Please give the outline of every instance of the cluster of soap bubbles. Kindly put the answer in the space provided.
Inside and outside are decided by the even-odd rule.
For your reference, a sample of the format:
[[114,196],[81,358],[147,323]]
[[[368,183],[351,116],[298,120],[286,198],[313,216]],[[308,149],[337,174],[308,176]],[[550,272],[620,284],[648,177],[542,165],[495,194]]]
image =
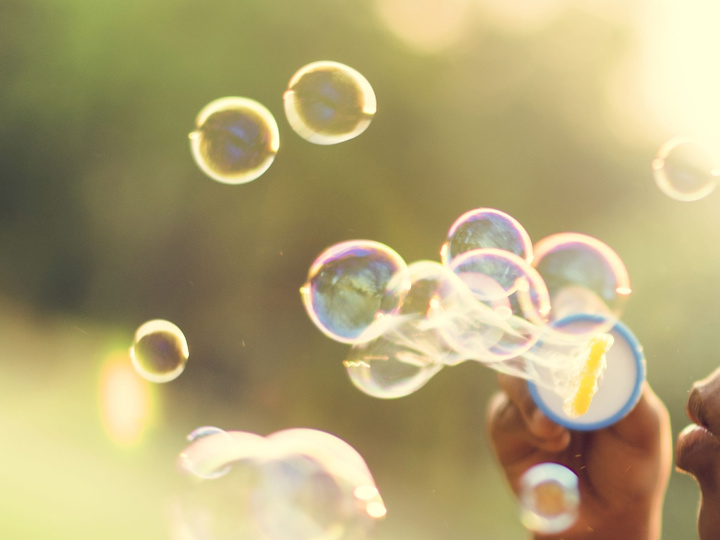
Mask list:
[[244,540],[360,540],[366,537],[375,522],[387,513],[370,471],[360,454],[346,442],[328,433],[311,429],[290,429],[274,433],[266,437],[243,431],[226,431],[213,427],[202,427],[187,436],[191,443],[179,455],[178,463],[181,469],[196,480],[195,484],[174,503],[173,538],[177,540],[232,540],[240,538]]
[[714,159],[712,154],[704,145],[693,139],[681,137],[675,137],[661,146],[651,164],[655,181],[657,185],[664,194],[673,199],[680,201],[695,201],[705,198],[714,190],[720,178],[720,168]]
[[519,498],[521,514],[521,522],[530,530],[543,534],[555,534],[563,532],[572,526],[578,518],[580,498],[577,476],[568,468],[556,463],[542,463],[527,470],[521,478]]
[[[257,101],[243,97],[226,97],[212,101],[201,110],[196,119],[196,128],[190,135],[192,154],[197,164],[207,175],[221,183],[242,184],[257,179],[271,166],[279,149],[280,139],[277,123],[268,109]],[[299,135],[310,142],[323,145],[336,144],[356,137],[367,129],[376,111],[376,99],[372,88],[364,76],[349,66],[332,61],[320,61],[306,65],[293,75],[283,96],[284,108],[290,126]]]
[[[628,274],[621,258],[609,247],[597,239],[578,233],[553,234],[534,244],[518,221],[497,209],[481,208],[464,213],[453,224],[441,249],[441,262],[418,261],[408,265],[390,246],[367,240],[346,241],[328,248],[312,264],[301,294],[306,310],[317,327],[330,338],[353,346],[344,364],[353,384],[365,393],[378,398],[395,398],[414,393],[443,367],[474,359],[496,370],[529,379],[566,397],[572,391],[579,365],[586,360],[589,339],[612,328],[620,316],[631,291]],[[562,322],[577,315],[592,316],[580,329]],[[539,377],[540,369],[551,371],[551,377]]]

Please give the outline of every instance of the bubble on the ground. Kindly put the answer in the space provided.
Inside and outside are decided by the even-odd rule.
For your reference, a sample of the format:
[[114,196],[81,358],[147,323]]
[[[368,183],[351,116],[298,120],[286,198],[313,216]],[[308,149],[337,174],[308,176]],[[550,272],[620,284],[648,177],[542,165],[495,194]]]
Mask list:
[[[632,291],[627,270],[623,262],[614,250],[596,238],[577,233],[560,233],[543,238],[534,247],[535,257],[532,263],[544,280],[550,294],[552,321],[559,321],[574,315],[597,315],[596,323],[588,326],[587,333],[605,332],[611,328],[621,315]],[[557,331],[562,331],[564,327],[559,327]]]
[[357,342],[363,332],[375,319],[381,306],[388,282],[395,273],[406,266],[402,258],[392,249],[382,243],[365,240],[354,240],[334,245],[323,252],[312,265],[306,282],[301,289],[303,302],[309,316],[319,329],[334,340],[347,343]]
[[580,499],[577,476],[568,468],[555,463],[542,463],[527,470],[521,478],[519,499],[521,508],[521,523],[530,530],[542,534],[556,534],[565,531],[575,523],[578,516]]
[[465,252],[481,248],[494,248],[506,250],[528,261],[532,260],[532,243],[528,234],[521,224],[513,217],[501,211],[490,208],[479,208],[467,212],[457,218],[448,231],[446,241],[441,248],[441,259],[444,264],[450,264],[454,258]]
[[279,148],[279,133],[277,124],[273,116],[266,107],[254,100],[242,97],[224,97],[211,102],[200,111],[196,120],[196,129],[189,135],[191,148],[196,164],[209,176],[219,182],[229,184],[243,184],[257,179],[272,165]]
[[293,75],[283,96],[285,112],[291,128],[304,139],[315,144],[328,145],[343,142],[358,136],[367,129],[376,111],[376,99],[373,89],[365,77],[353,68],[337,62],[327,61],[320,61],[306,65]]
[[651,164],[655,182],[662,192],[670,198],[680,201],[696,201],[704,198],[714,190],[720,178],[720,171],[711,154],[704,146],[697,141],[687,138],[673,138],[661,146]]
[[172,381],[184,371],[189,355],[188,345],[182,331],[174,324],[165,320],[151,320],[140,326],[135,333],[133,345],[130,349],[130,355],[133,366],[142,377],[152,382],[161,383]]

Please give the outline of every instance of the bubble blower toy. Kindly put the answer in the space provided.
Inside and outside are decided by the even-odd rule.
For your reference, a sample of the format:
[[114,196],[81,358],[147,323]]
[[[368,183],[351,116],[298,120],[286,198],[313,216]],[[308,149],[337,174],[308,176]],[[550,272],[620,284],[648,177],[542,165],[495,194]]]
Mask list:
[[366,394],[383,399],[401,398],[418,390],[444,367],[473,359],[497,371],[526,379],[535,402],[552,420],[569,428],[590,430],[608,426],[626,415],[638,400],[646,371],[641,345],[619,318],[632,290],[624,263],[612,249],[597,239],[577,233],[554,234],[533,245],[518,221],[499,210],[480,208],[463,214],[452,226],[440,251],[442,263],[421,260],[408,265],[395,251],[381,243],[364,240],[347,241],[329,248],[315,260],[300,291],[308,314],[321,331],[333,339],[352,345],[344,365],[353,384]]

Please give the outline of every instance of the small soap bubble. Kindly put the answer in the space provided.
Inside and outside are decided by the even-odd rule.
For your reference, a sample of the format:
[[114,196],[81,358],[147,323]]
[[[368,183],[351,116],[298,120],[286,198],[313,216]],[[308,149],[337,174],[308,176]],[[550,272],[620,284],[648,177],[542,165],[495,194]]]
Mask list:
[[653,175],[657,185],[663,193],[669,197],[679,201],[697,201],[709,195],[715,188],[720,177],[720,170],[714,162],[710,152],[695,140],[683,138],[674,138],[661,146],[652,164]]
[[304,139],[315,144],[328,145],[343,142],[358,136],[367,129],[376,111],[376,98],[372,87],[364,76],[352,68],[340,63],[328,61],[321,61],[306,65],[293,75],[283,96],[285,112],[291,128]]
[[411,316],[389,316],[379,319],[374,325],[385,326],[381,332],[371,328],[373,335],[380,335],[375,339],[354,345],[344,363],[351,381],[358,389],[371,396],[383,399],[391,399],[406,396],[413,393],[427,383],[443,367],[448,352],[441,349],[436,334],[422,329],[423,318]]
[[387,285],[393,275],[406,266],[402,258],[392,249],[382,243],[366,240],[355,240],[341,243],[330,247],[317,258],[310,269],[307,281],[300,290],[305,307],[311,319],[321,331],[334,340],[346,343],[355,343],[374,320],[380,309]]
[[[550,295],[551,309],[551,322],[557,322],[572,316],[581,315],[596,315],[595,323],[588,325],[587,334],[608,331],[619,318],[631,293],[629,275],[621,258],[608,246],[599,240],[589,236],[577,233],[560,233],[543,238],[534,247],[535,257],[532,263],[544,280]],[[562,332],[562,326],[556,329]]]
[[164,320],[151,320],[140,326],[136,331],[133,344],[130,350],[130,355],[133,366],[142,377],[151,382],[162,383],[172,381],[180,375],[185,368],[189,354],[187,343],[185,337],[179,328],[171,322]]
[[542,534],[556,534],[567,530],[577,521],[580,499],[577,476],[569,469],[561,465],[553,463],[542,463],[527,470],[520,479],[520,489],[521,521],[525,527],[532,531]]
[[229,184],[242,184],[256,179],[268,169],[274,160],[279,148],[279,133],[277,124],[271,113],[261,104],[251,99],[240,97],[224,97],[211,102],[200,111],[196,120],[196,130],[190,133],[191,149],[196,163],[207,175],[219,182]]
[[504,212],[489,208],[479,208],[467,212],[462,215],[453,223],[448,232],[446,241],[443,245],[440,253],[443,264],[449,265],[454,258],[465,252],[481,248],[494,248],[506,250],[528,261],[532,260],[532,245],[529,235],[518,221]]

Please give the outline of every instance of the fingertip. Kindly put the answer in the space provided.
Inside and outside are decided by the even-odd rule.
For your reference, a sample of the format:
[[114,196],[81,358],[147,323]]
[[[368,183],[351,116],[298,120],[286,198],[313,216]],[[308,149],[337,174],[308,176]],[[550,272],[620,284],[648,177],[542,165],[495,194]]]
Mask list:
[[545,439],[555,439],[566,434],[569,436],[568,430],[562,426],[552,421],[549,417],[545,415],[541,409],[537,408],[531,414],[529,425],[530,431],[538,437]]

